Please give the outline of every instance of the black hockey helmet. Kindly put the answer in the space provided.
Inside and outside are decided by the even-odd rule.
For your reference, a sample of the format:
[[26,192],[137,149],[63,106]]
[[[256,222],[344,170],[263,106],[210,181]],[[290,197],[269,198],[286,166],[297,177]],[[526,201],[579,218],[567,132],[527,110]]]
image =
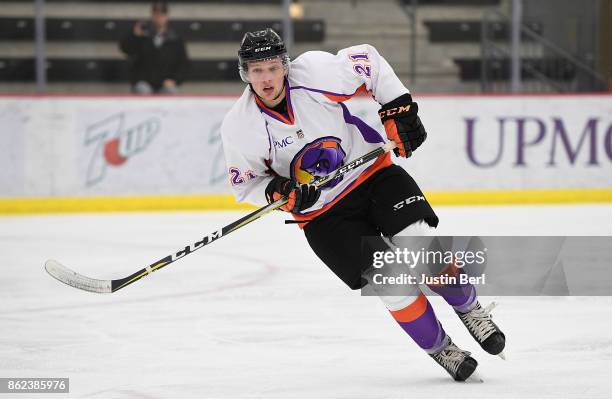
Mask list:
[[280,57],[285,67],[289,66],[289,57],[284,43],[280,36],[271,28],[252,32],[247,32],[243,37],[240,48],[238,52],[239,64],[239,69],[240,75],[243,81],[248,82],[246,77],[247,65],[248,62],[265,60]]

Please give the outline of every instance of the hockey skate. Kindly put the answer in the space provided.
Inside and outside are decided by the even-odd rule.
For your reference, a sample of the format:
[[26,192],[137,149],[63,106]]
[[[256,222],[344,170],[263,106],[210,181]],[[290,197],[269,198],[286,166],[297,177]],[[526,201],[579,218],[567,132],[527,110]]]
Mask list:
[[448,372],[455,381],[464,381],[473,374],[478,364],[477,361],[470,356],[471,353],[460,349],[447,336],[448,344],[443,349],[436,353],[429,355]]
[[505,336],[498,327],[492,320],[491,311],[496,305],[495,301],[483,309],[478,301],[475,307],[470,312],[464,313],[456,312],[459,317],[470,333],[483,349],[487,352],[494,355],[498,355],[505,360],[503,352],[505,345]]

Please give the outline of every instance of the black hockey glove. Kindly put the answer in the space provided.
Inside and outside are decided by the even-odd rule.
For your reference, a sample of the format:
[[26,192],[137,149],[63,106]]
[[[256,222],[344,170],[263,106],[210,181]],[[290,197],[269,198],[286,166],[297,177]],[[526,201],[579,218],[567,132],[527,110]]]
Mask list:
[[388,139],[394,141],[397,146],[393,151],[397,156],[410,157],[415,150],[425,141],[427,134],[418,115],[418,107],[417,103],[412,101],[411,95],[407,93],[384,105],[379,111],[379,115],[385,128]]
[[290,201],[279,209],[294,213],[298,213],[314,205],[320,196],[320,190],[313,185],[305,184],[298,185],[296,181],[280,176],[278,176],[273,178],[266,188],[265,193],[268,203],[274,202],[284,196]]

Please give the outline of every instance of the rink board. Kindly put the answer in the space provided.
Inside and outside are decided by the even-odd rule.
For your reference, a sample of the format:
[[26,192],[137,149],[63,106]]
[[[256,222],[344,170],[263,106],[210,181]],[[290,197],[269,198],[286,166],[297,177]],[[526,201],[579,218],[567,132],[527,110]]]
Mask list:
[[[4,149],[0,162],[0,213],[106,210],[241,209],[231,197],[219,130],[224,116],[236,99],[232,97],[82,97],[9,97],[0,97],[0,148]],[[415,178],[434,203],[447,205],[581,202],[612,202],[612,95],[580,95],[542,96],[425,96],[418,98],[421,118],[428,132],[427,142],[408,160],[398,160]],[[378,104],[364,97],[347,101],[351,113],[383,132],[377,114]]]

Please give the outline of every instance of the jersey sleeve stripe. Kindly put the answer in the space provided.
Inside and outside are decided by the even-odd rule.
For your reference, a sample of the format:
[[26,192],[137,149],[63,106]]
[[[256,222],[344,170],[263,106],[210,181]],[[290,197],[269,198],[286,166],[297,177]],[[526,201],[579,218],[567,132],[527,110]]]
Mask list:
[[294,86],[290,88],[291,90],[300,89],[320,93],[328,98],[333,101],[340,102],[344,102],[357,95],[364,94],[364,95],[368,93],[365,84],[363,84],[355,90],[355,92],[351,94],[341,94],[323,90],[308,87],[304,86]]

